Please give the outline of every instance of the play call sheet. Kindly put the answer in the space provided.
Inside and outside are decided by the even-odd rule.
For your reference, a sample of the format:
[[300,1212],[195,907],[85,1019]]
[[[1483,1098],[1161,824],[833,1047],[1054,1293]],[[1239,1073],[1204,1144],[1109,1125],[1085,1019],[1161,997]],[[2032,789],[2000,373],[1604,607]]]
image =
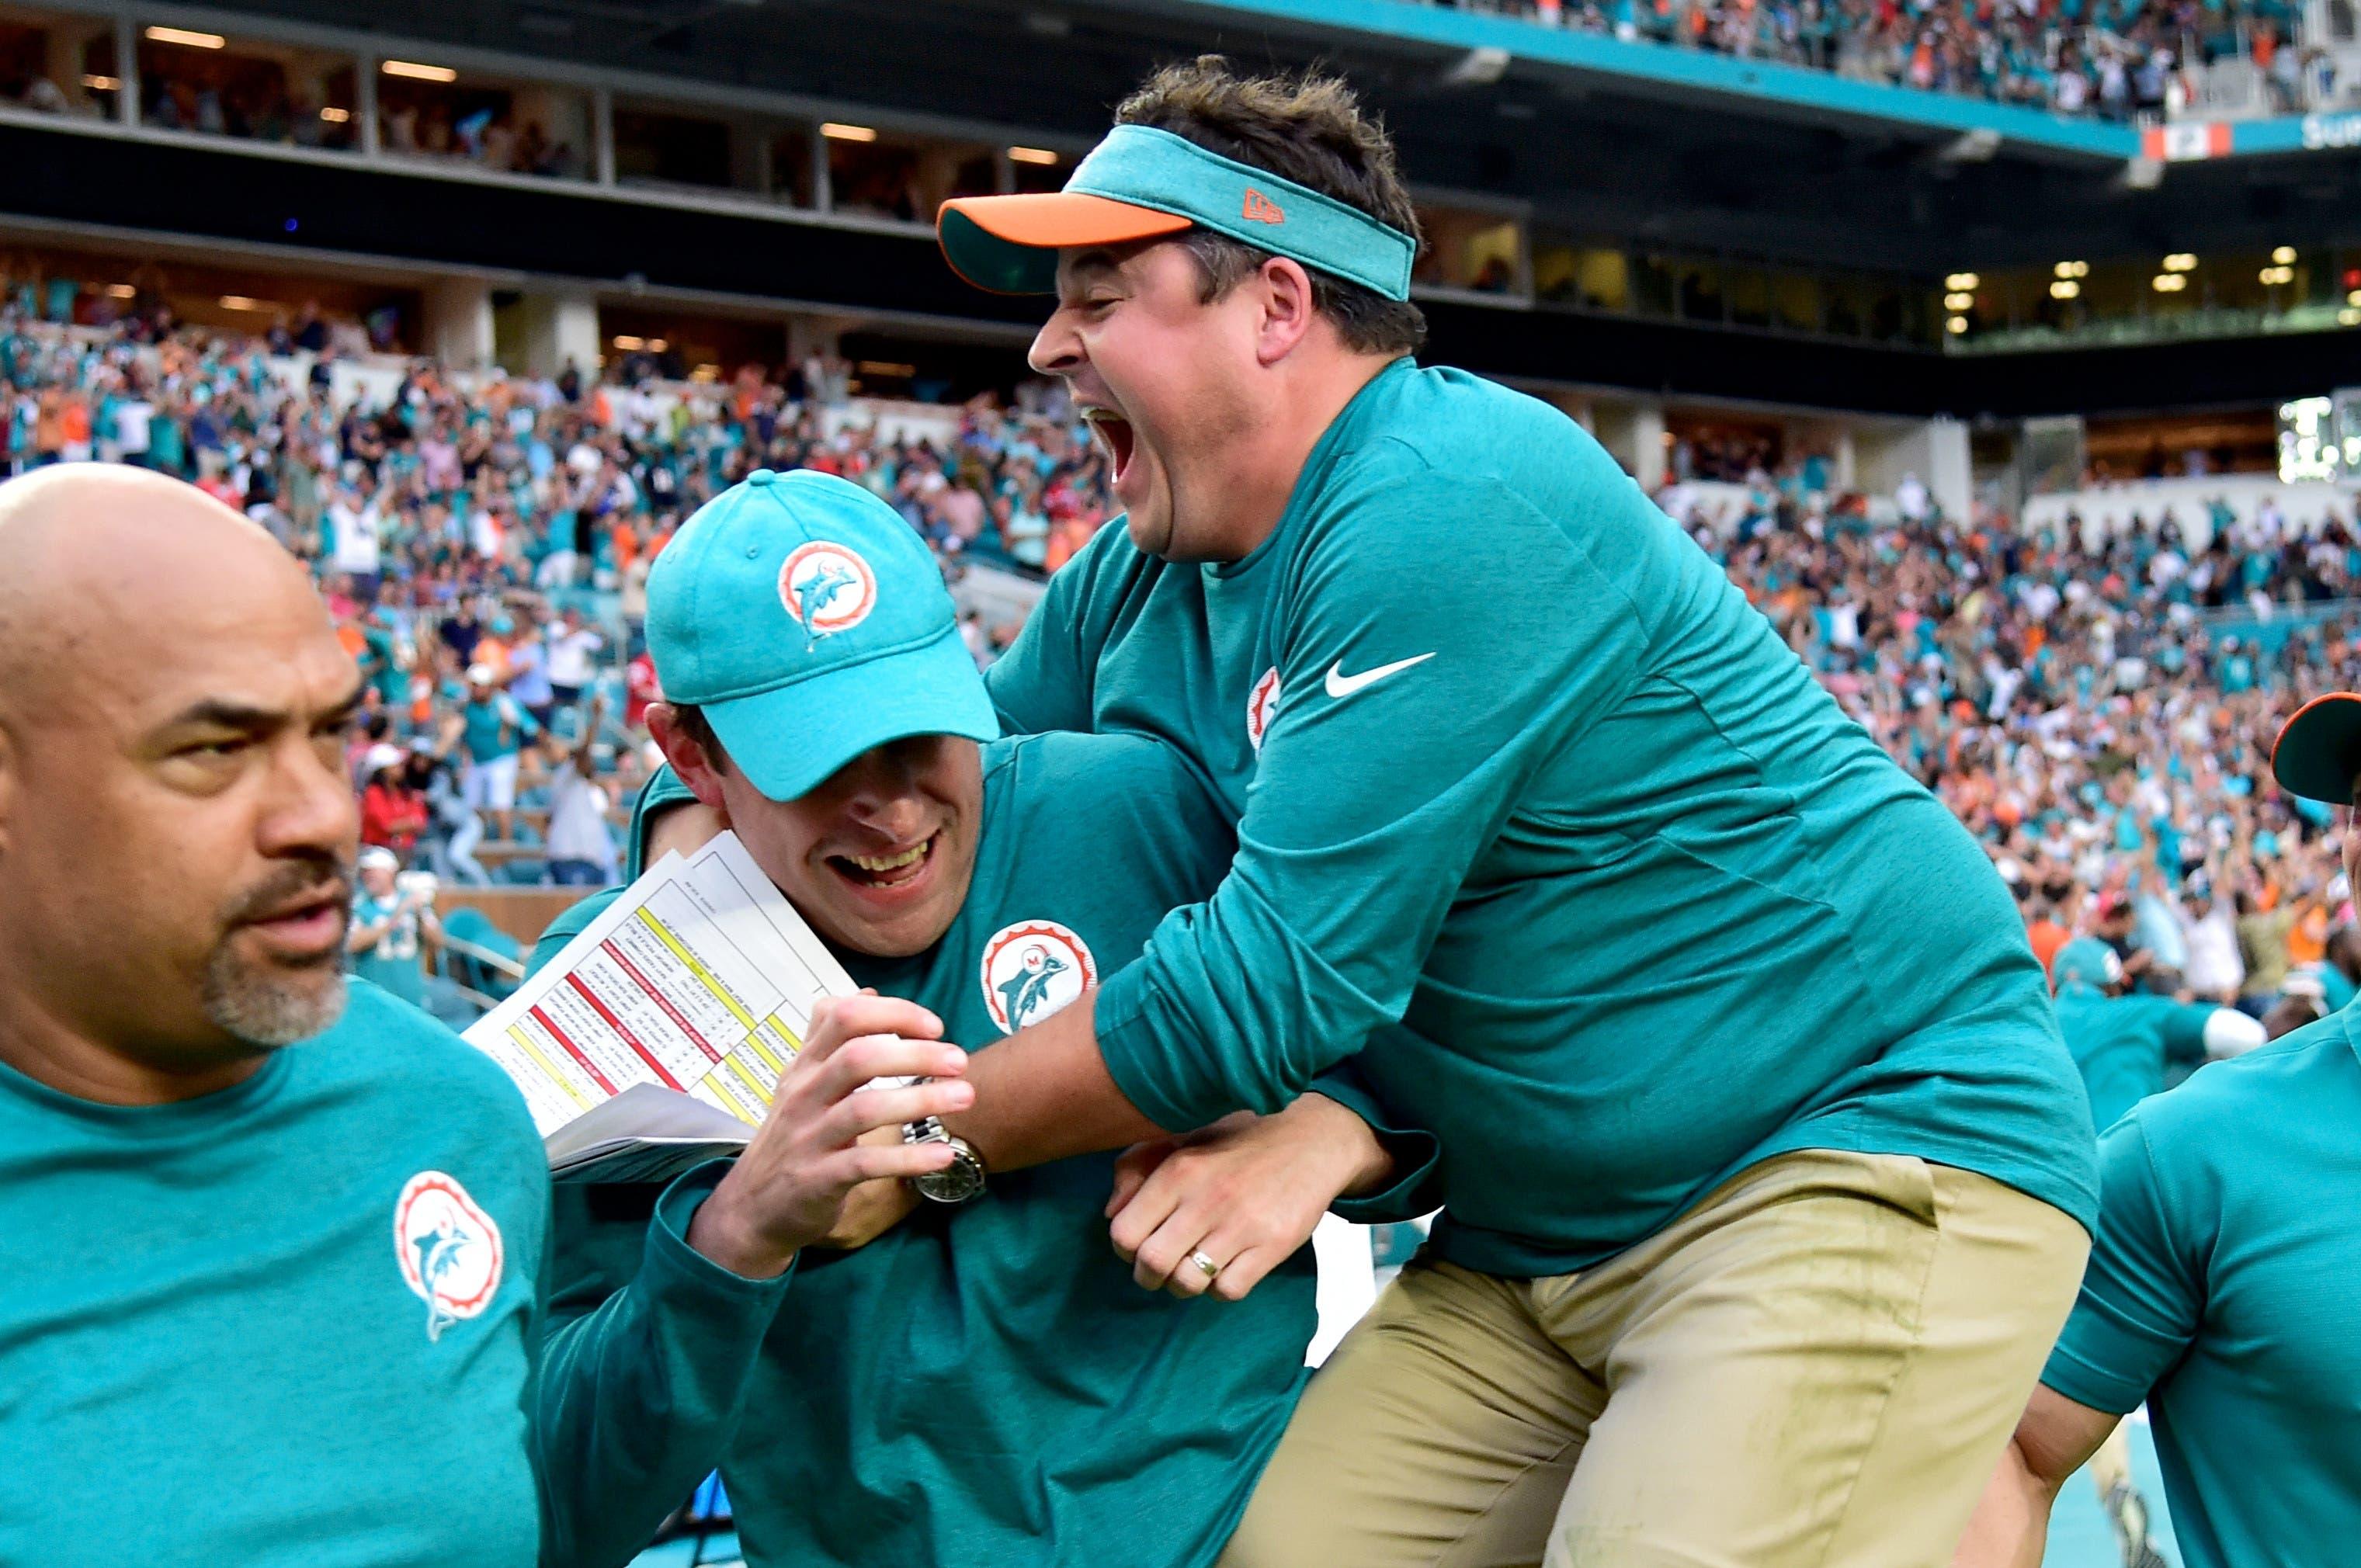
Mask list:
[[500,1062],[520,1086],[544,1137],[634,1085],[652,1084],[686,1094],[750,1125],[761,1123],[780,1073],[801,1046],[813,1003],[822,995],[852,993],[851,979],[757,867],[734,835],[726,833],[686,856],[672,853],[645,873],[517,992],[467,1031],[467,1038]]

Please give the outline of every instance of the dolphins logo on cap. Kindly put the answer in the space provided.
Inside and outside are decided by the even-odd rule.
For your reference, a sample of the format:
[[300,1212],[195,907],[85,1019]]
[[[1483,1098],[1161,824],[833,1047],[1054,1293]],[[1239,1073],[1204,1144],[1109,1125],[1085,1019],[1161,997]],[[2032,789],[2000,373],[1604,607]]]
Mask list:
[[802,545],[789,554],[781,570],[779,584],[782,604],[812,641],[858,625],[875,608],[877,594],[875,576],[866,561],[851,548],[829,541],[815,541]]

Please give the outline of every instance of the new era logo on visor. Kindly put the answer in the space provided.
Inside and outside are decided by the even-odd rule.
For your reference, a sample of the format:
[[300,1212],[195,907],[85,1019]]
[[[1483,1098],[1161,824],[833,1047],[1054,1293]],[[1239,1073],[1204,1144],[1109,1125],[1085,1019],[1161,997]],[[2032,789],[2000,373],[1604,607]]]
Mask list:
[[1278,205],[1261,192],[1249,187],[1245,192],[1242,215],[1245,220],[1272,225],[1284,223],[1285,214]]

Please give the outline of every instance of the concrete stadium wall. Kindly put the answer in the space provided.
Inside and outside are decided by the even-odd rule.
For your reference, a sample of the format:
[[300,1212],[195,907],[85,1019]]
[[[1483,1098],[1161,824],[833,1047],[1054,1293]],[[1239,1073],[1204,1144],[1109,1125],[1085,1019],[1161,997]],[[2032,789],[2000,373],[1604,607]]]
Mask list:
[[2275,498],[2287,523],[2302,533],[2315,532],[2332,518],[2352,524],[2361,492],[2327,483],[2287,484],[2269,475],[2227,475],[2157,480],[2033,497],[2025,503],[2021,525],[2027,532],[2048,530],[2061,536],[2068,531],[2070,517],[2080,519],[2084,541],[2091,542],[2128,530],[2136,518],[2153,531],[2169,515],[2192,548],[2203,548],[2213,539],[2212,503],[2219,499],[2242,524],[2251,523],[2267,498]]

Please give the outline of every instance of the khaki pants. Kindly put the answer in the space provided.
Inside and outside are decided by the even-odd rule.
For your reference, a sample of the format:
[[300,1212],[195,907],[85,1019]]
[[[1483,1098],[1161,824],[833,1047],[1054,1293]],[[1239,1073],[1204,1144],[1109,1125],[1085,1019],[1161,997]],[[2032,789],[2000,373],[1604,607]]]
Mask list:
[[1479,1568],[1543,1563],[1555,1568],[1944,1568],[2078,1292],[2089,1237],[2063,1212],[1982,1176],[1908,1157],[1813,1150],[1780,1157],[1740,1174],[1641,1247],[1576,1275],[1526,1280],[1483,1275],[1444,1262],[1412,1261],[1313,1379],[1223,1562],[1223,1568]]

